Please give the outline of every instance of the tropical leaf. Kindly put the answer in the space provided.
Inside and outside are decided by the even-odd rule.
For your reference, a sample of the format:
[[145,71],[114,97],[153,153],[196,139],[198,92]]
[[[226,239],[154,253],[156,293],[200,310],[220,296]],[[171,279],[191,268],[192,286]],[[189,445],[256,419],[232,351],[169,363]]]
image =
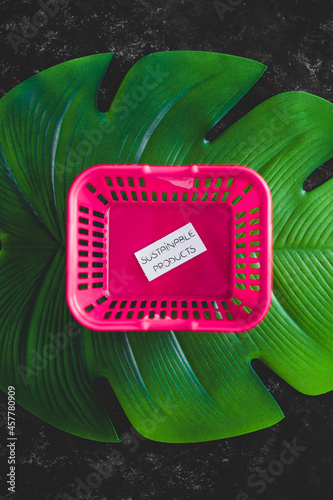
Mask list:
[[[129,419],[139,432],[152,439],[170,442],[204,441],[242,434],[269,426],[283,418],[282,411],[251,368],[251,359],[260,359],[295,388],[307,394],[320,394],[333,389],[332,267],[333,263],[332,204],[332,180],[306,194],[302,185],[309,173],[333,156],[333,104],[308,94],[293,91],[273,97],[250,112],[212,142],[205,139],[209,131],[242,97],[260,77],[265,68],[260,63],[228,55],[200,52],[168,52],[153,54],[140,60],[127,74],[108,112],[103,114],[96,109],[96,93],[112,54],[102,54],[67,62],[38,74],[9,92],[0,102],[0,237],[2,241],[0,256],[0,359],[1,389],[16,386],[18,403],[42,419],[73,434],[102,441],[118,441],[117,433],[94,388],[97,379],[104,377],[109,381]],[[70,315],[65,298],[66,199],[70,185],[80,172],[92,165],[101,163],[196,164],[244,164],[258,171],[268,183],[272,192],[274,208],[274,285],[272,306],[264,321],[253,330],[240,334],[173,332],[93,332],[80,327]]]

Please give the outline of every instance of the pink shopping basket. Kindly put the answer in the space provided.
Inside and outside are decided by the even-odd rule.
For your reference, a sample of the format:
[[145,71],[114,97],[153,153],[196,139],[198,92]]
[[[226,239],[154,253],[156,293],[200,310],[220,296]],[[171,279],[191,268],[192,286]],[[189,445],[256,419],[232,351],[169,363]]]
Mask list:
[[[89,168],[77,177],[70,190],[68,200],[67,285],[67,301],[73,316],[84,326],[97,331],[130,330],[178,330],[239,332],[253,328],[264,318],[270,306],[272,285],[272,206],[269,188],[259,174],[248,167],[199,165],[189,166],[101,165]],[[189,223],[192,224],[207,250],[152,281],[148,281],[134,253]]]

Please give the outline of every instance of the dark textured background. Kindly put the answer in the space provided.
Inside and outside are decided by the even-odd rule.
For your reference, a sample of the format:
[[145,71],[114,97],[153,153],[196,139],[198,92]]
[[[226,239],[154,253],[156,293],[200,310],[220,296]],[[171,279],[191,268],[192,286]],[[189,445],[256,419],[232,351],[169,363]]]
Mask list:
[[[39,71],[73,58],[101,52],[116,51],[116,55],[100,89],[98,104],[101,110],[106,110],[123,77],[133,63],[145,55],[155,51],[184,49],[222,52],[256,59],[269,67],[260,81],[214,131],[218,133],[257,104],[277,93],[289,90],[308,91],[332,101],[332,40],[333,26],[332,1],[270,0],[244,1],[225,14],[224,20],[220,19],[211,1],[169,0],[116,0],[109,2],[102,0],[71,0],[25,45],[15,54],[7,38],[11,31],[22,32],[22,27],[40,8],[35,0],[1,0],[0,67],[0,96]],[[110,475],[99,487],[83,493],[82,498],[131,500],[138,499],[247,499],[239,493],[247,491],[249,499],[276,500],[294,500],[333,499],[333,393],[316,397],[299,394],[257,361],[253,367],[285,412],[285,419],[273,427],[248,435],[214,442],[188,445],[169,445],[139,439],[139,446],[96,443],[71,436],[48,425],[21,409],[17,408],[18,441],[17,498],[24,500],[58,500],[66,498],[65,493],[76,499],[76,477],[85,482],[95,467],[108,466]],[[304,449],[291,465],[286,465],[280,475],[259,496],[247,483],[249,476],[266,468],[274,459],[278,459],[284,440],[291,442],[295,439]],[[5,426],[6,396],[0,391],[0,459],[3,473],[7,473],[5,444],[7,435]],[[306,188],[311,189],[332,175],[332,163],[328,163],[306,182]],[[118,408],[117,421],[124,431],[132,429]],[[0,488],[0,499],[7,498],[2,476]],[[120,452],[116,458],[111,452],[116,449]]]

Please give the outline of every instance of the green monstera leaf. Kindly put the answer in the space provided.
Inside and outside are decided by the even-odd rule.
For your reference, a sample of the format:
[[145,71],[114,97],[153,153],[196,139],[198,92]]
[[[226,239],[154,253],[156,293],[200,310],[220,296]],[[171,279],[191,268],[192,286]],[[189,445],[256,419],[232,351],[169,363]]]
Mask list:
[[[96,106],[96,94],[112,54],[103,54],[71,61],[42,72],[12,90],[0,101],[0,237],[3,245],[0,254],[0,359],[1,387],[16,386],[18,403],[37,416],[59,428],[82,437],[109,442],[118,441],[117,432],[94,388],[96,380],[102,377],[108,380],[132,424],[143,435],[155,440],[170,442],[204,441],[243,434],[270,426],[283,418],[283,413],[251,367],[251,359],[260,359],[295,388],[307,394],[320,394],[333,389],[333,288],[332,179],[309,193],[302,189],[308,174],[333,156],[333,105],[307,93],[288,92],[269,99],[232,125],[213,142],[205,139],[209,131],[242,97],[261,76],[265,68],[257,62],[227,55],[201,52],[167,52],[153,54],[137,62],[126,76],[108,112],[100,113]],[[70,185],[78,174],[90,166],[101,163],[196,164],[244,164],[258,171],[267,181],[273,195],[274,215],[274,285],[272,306],[264,321],[253,330],[240,334],[173,332],[92,332],[79,326],[70,315],[65,298],[66,201]]]

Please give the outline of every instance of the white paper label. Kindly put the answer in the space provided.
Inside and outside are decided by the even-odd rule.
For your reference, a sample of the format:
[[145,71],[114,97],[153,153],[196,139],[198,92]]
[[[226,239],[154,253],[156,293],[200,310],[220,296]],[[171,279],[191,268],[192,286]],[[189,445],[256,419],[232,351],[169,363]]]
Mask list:
[[188,224],[158,240],[139,251],[135,252],[135,256],[149,281],[151,281],[194,258],[207,250],[204,244],[191,223]]

